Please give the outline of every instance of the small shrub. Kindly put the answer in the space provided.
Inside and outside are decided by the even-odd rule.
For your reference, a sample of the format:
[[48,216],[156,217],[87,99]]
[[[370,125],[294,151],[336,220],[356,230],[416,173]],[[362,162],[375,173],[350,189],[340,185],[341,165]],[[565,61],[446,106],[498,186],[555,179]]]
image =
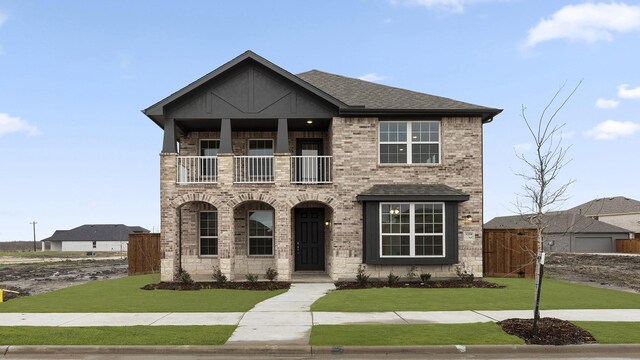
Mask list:
[[224,275],[219,267],[215,266],[214,265],[213,278],[219,285],[224,285],[228,280],[226,276],[227,275]]
[[417,274],[417,268],[415,265],[411,265],[413,266],[408,267],[406,276],[408,281],[410,282],[414,281],[415,278],[416,280]]
[[392,286],[392,285],[396,284],[399,280],[399,276],[393,274],[393,272],[389,272],[391,273],[387,276],[387,279],[388,285]]
[[474,278],[472,271],[468,268],[464,262],[460,262],[462,263],[457,264],[454,266],[456,273],[460,280],[467,281],[472,281]]
[[278,272],[274,269],[270,267],[266,270],[265,277],[265,278],[271,282],[272,282],[277,278],[278,274]]
[[359,265],[357,272],[356,279],[357,284],[362,287],[366,287],[369,281],[370,275],[365,274],[366,266],[362,265]]
[[258,279],[259,279],[258,275],[250,273],[249,273],[245,275],[246,280],[250,283],[253,284],[257,283]]
[[182,270],[178,273],[177,277],[177,281],[182,284],[193,284],[194,282],[191,276],[187,271]]
[[430,280],[431,276],[431,274],[429,273],[422,273],[419,275],[422,282],[426,282]]

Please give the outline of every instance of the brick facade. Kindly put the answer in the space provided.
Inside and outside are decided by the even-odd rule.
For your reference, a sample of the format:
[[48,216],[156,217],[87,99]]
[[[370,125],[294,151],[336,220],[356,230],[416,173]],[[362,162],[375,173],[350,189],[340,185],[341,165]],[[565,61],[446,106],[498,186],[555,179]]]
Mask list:
[[[378,118],[358,118],[334,117],[327,131],[301,132],[289,131],[289,151],[295,155],[296,138],[322,138],[324,142],[324,155],[332,155],[333,183],[318,185],[290,184],[290,154],[275,154],[276,179],[274,184],[233,184],[233,154],[218,154],[218,184],[176,184],[177,154],[161,153],[161,216],[162,280],[171,281],[179,268],[179,257],[183,268],[196,279],[210,279],[214,266],[218,266],[230,279],[243,280],[247,273],[263,275],[268,266],[277,269],[281,280],[289,280],[294,269],[294,207],[325,207],[325,271],[334,279],[353,279],[362,260],[363,250],[362,205],[355,196],[376,184],[430,183],[447,185],[470,195],[470,200],[460,203],[458,210],[458,234],[459,260],[470,266],[476,276],[482,276],[482,120],[478,117],[445,117],[441,119],[441,164],[378,165]],[[248,210],[273,209],[275,217],[274,256],[248,256],[246,227]],[[198,249],[198,210],[218,210],[218,256],[200,256]],[[180,139],[180,155],[198,155],[198,139],[218,139],[217,132],[191,132]],[[233,150],[236,155],[246,155],[247,139],[275,139],[275,132],[233,132]],[[371,265],[366,268],[373,277],[385,277],[390,271],[401,276],[407,272],[407,266]],[[455,277],[452,265],[424,265],[418,271],[429,272],[435,277]],[[470,214],[473,222],[467,224],[463,219]],[[177,246],[181,242],[181,257]]]

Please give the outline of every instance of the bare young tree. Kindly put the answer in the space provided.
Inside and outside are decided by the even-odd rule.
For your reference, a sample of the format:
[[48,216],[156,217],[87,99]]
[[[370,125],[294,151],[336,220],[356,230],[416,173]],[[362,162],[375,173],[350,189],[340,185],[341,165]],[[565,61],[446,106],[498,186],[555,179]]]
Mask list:
[[571,161],[567,157],[568,148],[562,145],[562,131],[566,123],[557,123],[556,117],[581,84],[582,79],[564,99],[559,99],[566,83],[560,86],[543,110],[537,121],[530,121],[526,113],[526,107],[522,105],[521,116],[530,134],[534,150],[532,154],[516,153],[517,157],[525,164],[525,171],[515,174],[523,179],[523,193],[519,194],[516,201],[516,205],[520,214],[530,222],[536,230],[537,250],[536,259],[534,309],[534,317],[532,331],[534,335],[538,332],[539,305],[544,265],[544,234],[549,222],[548,212],[559,208],[566,199],[566,192],[568,188],[574,181],[560,182],[559,177],[561,170]]

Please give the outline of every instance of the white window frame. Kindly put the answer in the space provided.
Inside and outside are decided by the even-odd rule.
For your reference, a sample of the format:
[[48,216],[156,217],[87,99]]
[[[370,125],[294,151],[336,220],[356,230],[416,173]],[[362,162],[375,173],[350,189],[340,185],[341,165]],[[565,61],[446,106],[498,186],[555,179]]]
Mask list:
[[[198,255],[201,257],[218,257],[219,251],[220,250],[219,246],[218,227],[217,214],[217,210],[202,210],[198,212]],[[201,236],[201,213],[215,213],[216,219],[216,236]],[[216,248],[217,250],[217,254],[202,254],[201,251],[202,247],[201,246],[201,241],[203,238],[210,239],[215,239],[217,244]]]
[[[247,244],[247,256],[254,257],[273,257],[275,252],[275,211],[270,209],[265,209],[261,210],[247,210],[246,224]],[[272,216],[272,225],[273,227],[272,232],[272,236],[250,236],[250,216],[252,212],[270,212]],[[271,250],[272,250],[271,254],[250,254],[250,240],[253,239],[271,239]]]
[[[275,142],[273,138],[248,138],[247,141],[246,155],[249,156],[274,156],[275,152]],[[271,143],[272,155],[249,155],[250,145],[251,141],[270,141]]]
[[[446,258],[446,208],[444,202],[381,202],[379,205],[379,214],[378,218],[379,226],[379,237],[378,241],[379,245],[379,252],[380,258]],[[409,205],[410,229],[409,233],[382,233],[382,209],[383,205]],[[415,233],[415,204],[436,205],[442,205],[442,233]],[[410,255],[383,255],[382,239],[383,235],[390,235],[409,236]],[[415,239],[416,235],[421,236],[442,236],[442,255],[415,255]]]
[[[441,165],[442,151],[442,133],[441,135],[442,130],[441,121],[435,120],[409,120],[405,121],[378,121],[378,137],[377,142],[378,160],[378,164],[384,166],[407,165],[423,165],[430,166]],[[434,163],[412,163],[412,144],[438,144],[438,161]],[[405,144],[407,148],[407,162],[401,163],[381,163],[381,153],[380,149],[382,144],[398,145]],[[407,123],[407,137],[406,141],[391,141],[381,142],[381,123]],[[438,123],[438,141],[413,141],[412,136],[412,123]]]
[[[219,144],[218,144],[220,147],[220,139],[206,138],[207,139],[199,139],[198,148],[198,156],[204,156],[206,155],[202,155],[202,142],[205,141],[218,141]],[[218,150],[219,152],[219,148],[218,146]],[[217,155],[214,156],[217,157]]]

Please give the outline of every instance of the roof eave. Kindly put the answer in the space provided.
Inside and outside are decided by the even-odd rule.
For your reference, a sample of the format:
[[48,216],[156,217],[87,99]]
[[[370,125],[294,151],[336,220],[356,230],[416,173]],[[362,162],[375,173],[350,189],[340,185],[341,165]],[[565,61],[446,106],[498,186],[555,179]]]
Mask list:
[[390,116],[399,115],[431,115],[454,116],[476,116],[481,117],[483,123],[488,123],[492,121],[495,116],[501,113],[503,109],[486,108],[478,109],[370,109],[359,107],[350,107],[348,108],[340,108],[340,115],[348,115],[352,116],[357,115],[379,115]]

